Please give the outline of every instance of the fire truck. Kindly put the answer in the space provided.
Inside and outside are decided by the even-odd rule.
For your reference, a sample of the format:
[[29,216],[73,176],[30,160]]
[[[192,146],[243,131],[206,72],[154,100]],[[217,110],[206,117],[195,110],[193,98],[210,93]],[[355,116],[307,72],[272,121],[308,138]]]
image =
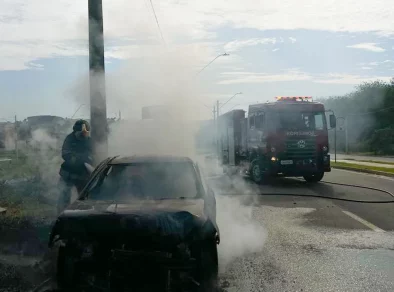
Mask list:
[[[323,177],[325,172],[331,172],[328,138],[328,129],[324,105],[313,101],[311,97],[276,97],[276,101],[258,104],[249,105],[248,116],[244,110],[233,110],[220,116],[217,121],[218,143],[218,154],[225,173],[241,172],[249,176],[257,183],[261,183],[271,176],[302,177],[308,182],[319,182]],[[330,128],[336,128],[336,120],[334,115],[329,115]]]

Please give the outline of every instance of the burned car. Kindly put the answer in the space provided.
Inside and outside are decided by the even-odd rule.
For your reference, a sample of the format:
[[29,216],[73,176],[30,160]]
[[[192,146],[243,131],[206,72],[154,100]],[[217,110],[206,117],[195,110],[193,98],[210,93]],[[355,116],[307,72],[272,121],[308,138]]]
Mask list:
[[197,165],[191,159],[184,157],[156,156],[157,157],[136,156],[132,157],[114,157],[106,159],[94,169],[88,182],[76,201],[60,214],[52,229],[49,242],[50,247],[58,247],[57,266],[57,285],[64,291],[216,291],[218,270],[217,246],[220,241],[219,229],[216,223],[216,200],[213,192],[208,186]]

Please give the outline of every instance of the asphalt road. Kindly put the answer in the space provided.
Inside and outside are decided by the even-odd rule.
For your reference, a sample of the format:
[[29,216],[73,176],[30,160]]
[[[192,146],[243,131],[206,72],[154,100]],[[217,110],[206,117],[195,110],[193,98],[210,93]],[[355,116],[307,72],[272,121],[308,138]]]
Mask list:
[[[210,180],[217,194],[217,219],[221,234],[221,241],[219,248],[221,292],[247,292],[268,291],[272,292],[295,291],[325,292],[330,291],[394,291],[394,204],[367,204],[344,202],[331,199],[291,196],[284,196],[284,194],[313,195],[361,200],[389,200],[394,198],[386,194],[368,189],[353,188],[323,183],[309,184],[300,179],[292,178],[279,178],[266,185],[258,186],[241,178],[232,179],[219,177]],[[354,184],[383,189],[394,192],[394,179],[340,170],[335,170],[325,176],[323,181],[348,184]]]
[[[282,194],[319,195],[330,197],[364,200],[387,200],[394,199],[388,195],[371,190],[320,183],[313,186],[298,179],[288,179],[282,178],[264,186],[259,186],[236,179],[231,183],[217,183],[215,188],[218,193],[218,220],[220,225],[222,242],[219,249],[221,264],[221,289],[226,292],[267,291],[394,291],[394,204],[367,204],[342,202],[328,199],[294,197]],[[386,178],[340,170],[334,170],[323,179],[329,182],[352,184],[384,189],[394,192],[394,180]]]

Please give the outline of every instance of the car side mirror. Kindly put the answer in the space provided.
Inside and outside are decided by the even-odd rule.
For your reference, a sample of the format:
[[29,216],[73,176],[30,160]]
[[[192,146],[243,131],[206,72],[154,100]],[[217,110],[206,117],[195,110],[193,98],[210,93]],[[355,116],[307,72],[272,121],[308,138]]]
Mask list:
[[331,114],[329,118],[330,122],[330,128],[336,128],[336,119],[335,115]]

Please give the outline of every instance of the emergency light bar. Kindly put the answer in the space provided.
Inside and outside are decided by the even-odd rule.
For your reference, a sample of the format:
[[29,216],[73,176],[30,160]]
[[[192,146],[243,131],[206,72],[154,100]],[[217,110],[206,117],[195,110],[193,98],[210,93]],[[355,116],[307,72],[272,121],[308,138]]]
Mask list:
[[312,97],[310,96],[302,96],[304,97],[298,96],[277,96],[276,99],[278,101],[311,101],[312,99]]

